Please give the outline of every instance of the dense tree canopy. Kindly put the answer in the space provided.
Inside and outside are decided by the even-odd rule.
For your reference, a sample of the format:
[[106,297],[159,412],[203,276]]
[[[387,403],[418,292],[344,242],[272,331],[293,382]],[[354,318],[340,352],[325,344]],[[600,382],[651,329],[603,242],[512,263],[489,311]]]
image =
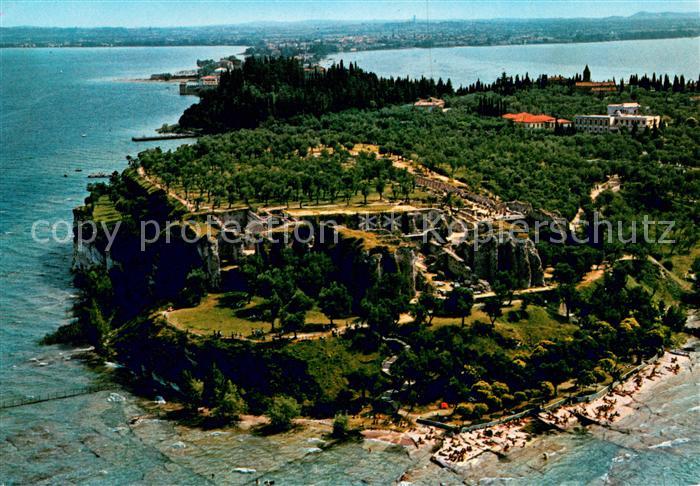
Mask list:
[[353,64],[346,67],[342,62],[325,70],[305,70],[301,61],[294,58],[276,57],[248,57],[241,68],[222,75],[218,90],[203,93],[201,102],[187,109],[180,120],[181,127],[201,129],[209,133],[241,128],[253,128],[269,118],[285,119],[304,114],[318,115],[353,108],[378,108],[392,104],[414,102],[418,97],[441,96],[454,93],[451,84],[427,79],[414,80],[407,78],[382,78],[373,73],[364,71]]

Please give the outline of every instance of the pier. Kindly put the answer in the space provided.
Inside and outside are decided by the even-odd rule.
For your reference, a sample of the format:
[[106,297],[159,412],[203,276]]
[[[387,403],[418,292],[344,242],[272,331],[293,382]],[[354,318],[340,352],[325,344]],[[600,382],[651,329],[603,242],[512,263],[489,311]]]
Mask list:
[[166,134],[156,135],[150,136],[132,137],[132,141],[137,142],[153,141],[170,140],[179,139],[196,138],[200,135],[190,132],[185,133],[180,133]]
[[3,409],[19,407],[38,403],[62,399],[95,393],[115,388],[110,384],[102,384],[100,385],[91,385],[83,387],[70,389],[31,397],[14,399],[0,400],[0,410]]

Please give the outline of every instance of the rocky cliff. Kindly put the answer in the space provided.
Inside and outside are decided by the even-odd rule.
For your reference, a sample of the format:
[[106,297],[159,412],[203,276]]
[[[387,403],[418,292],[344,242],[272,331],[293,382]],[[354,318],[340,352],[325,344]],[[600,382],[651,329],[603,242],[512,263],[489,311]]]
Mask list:
[[464,241],[454,245],[442,245],[432,242],[425,248],[429,255],[430,268],[434,273],[444,274],[446,278],[459,280],[473,287],[477,290],[483,290],[486,286],[485,282],[494,283],[499,272],[507,272],[513,275],[518,287],[523,288],[544,285],[544,274],[540,257],[534,244],[530,239],[515,237],[509,233],[495,234],[491,238],[476,242],[472,241]]

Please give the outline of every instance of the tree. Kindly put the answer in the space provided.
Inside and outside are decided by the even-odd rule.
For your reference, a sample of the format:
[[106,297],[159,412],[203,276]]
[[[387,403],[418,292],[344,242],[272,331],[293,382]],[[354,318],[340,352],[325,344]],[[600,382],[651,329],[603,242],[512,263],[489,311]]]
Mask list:
[[474,404],[473,413],[473,417],[477,419],[479,419],[489,411],[489,406],[484,403],[479,402]]
[[187,275],[185,281],[185,285],[180,295],[181,304],[186,307],[194,307],[198,305],[203,297],[207,295],[207,277],[204,271],[200,268],[197,268],[190,271]]
[[450,294],[449,298],[453,303],[458,314],[461,318],[461,326],[464,327],[465,323],[465,319],[471,312],[474,300],[472,291],[465,287],[459,286],[461,287],[454,287]]
[[364,200],[364,205],[367,205],[367,199],[370,193],[370,186],[368,182],[363,180],[360,184],[360,190]]
[[556,394],[556,387],[549,381],[544,381],[540,383],[540,390],[544,398],[547,399],[554,397]]
[[204,386],[204,381],[194,378],[189,371],[184,371],[182,380],[183,384],[182,390],[186,401],[185,405],[188,409],[195,410],[200,406],[203,398]]
[[392,311],[392,307],[390,302],[386,300],[381,300],[375,303],[365,299],[364,305],[367,323],[375,332],[382,336],[388,335],[395,325],[398,318]]
[[571,311],[578,299],[578,292],[575,285],[578,278],[575,270],[569,263],[561,262],[555,265],[554,272],[554,277],[560,284],[558,287],[557,292],[561,300],[565,303],[566,309],[566,315],[567,321],[570,320]]
[[298,289],[292,296],[290,300],[284,305],[281,311],[281,319],[282,329],[286,332],[293,332],[295,339],[298,331],[304,326],[305,322],[306,312],[312,308],[313,302],[305,293]]
[[292,332],[296,340],[297,337],[297,333],[305,326],[306,312],[284,312],[281,317],[280,322],[282,331],[287,333]]
[[496,282],[494,286],[494,291],[501,296],[501,298],[507,305],[511,304],[517,284],[512,272],[501,271],[496,275]]
[[695,258],[691,267],[694,279],[693,280],[694,295],[696,303],[700,303],[700,257]]
[[344,286],[333,281],[329,286],[321,290],[318,301],[320,310],[329,318],[331,327],[333,325],[333,320],[342,317],[346,316],[351,312],[352,298]]
[[270,425],[274,430],[283,431],[288,430],[291,428],[293,421],[300,413],[300,407],[298,403],[294,398],[282,395],[283,396],[275,396],[267,410],[266,414],[270,421]]
[[258,253],[245,259],[243,264],[240,267],[243,278],[246,284],[247,303],[250,303],[252,299],[260,290],[260,283],[258,276],[263,272],[263,262]]
[[576,379],[577,386],[580,388],[584,388],[593,384],[596,382],[595,376],[592,371],[588,370],[581,370],[578,375]]
[[574,308],[579,299],[579,293],[575,285],[571,284],[561,284],[557,289],[557,293],[562,301],[564,302],[566,309],[566,318],[569,322],[572,309]]
[[442,304],[442,300],[435,296],[435,294],[430,291],[426,290],[419,296],[418,300],[418,304],[422,309],[422,311],[427,318],[427,324],[432,326],[432,322],[436,313]]
[[227,379],[224,385],[220,390],[217,390],[217,396],[218,402],[213,411],[215,417],[221,421],[230,423],[240,420],[240,415],[246,411],[246,404],[237,386]]
[[386,181],[382,178],[377,178],[375,185],[375,189],[379,196],[380,201],[381,200],[383,199],[383,195],[386,185]]
[[275,321],[279,316],[283,306],[283,303],[277,292],[273,292],[271,296],[266,300],[264,304],[265,308],[264,313],[264,319],[271,324],[271,331],[274,332],[275,330]]
[[555,265],[553,275],[554,279],[560,283],[565,284],[574,284],[577,280],[576,276],[576,272],[572,266],[569,263],[561,262]]
[[583,71],[583,81],[586,82],[590,82],[591,80],[591,72],[587,63]]
[[366,366],[360,366],[357,370],[353,371],[348,375],[348,379],[352,387],[360,391],[363,401],[367,396],[367,392],[373,390],[380,380],[380,377],[377,372]]
[[333,425],[332,436],[337,439],[344,439],[348,437],[350,432],[349,421],[347,414],[336,414],[333,421]]
[[216,365],[214,363],[209,373],[205,376],[204,385],[202,393],[202,401],[204,405],[212,409],[217,407],[223,395],[227,389],[227,379]]
[[489,316],[492,327],[495,323],[495,322],[498,317],[502,316],[502,311],[503,303],[501,299],[497,296],[487,300],[484,305],[484,312]]

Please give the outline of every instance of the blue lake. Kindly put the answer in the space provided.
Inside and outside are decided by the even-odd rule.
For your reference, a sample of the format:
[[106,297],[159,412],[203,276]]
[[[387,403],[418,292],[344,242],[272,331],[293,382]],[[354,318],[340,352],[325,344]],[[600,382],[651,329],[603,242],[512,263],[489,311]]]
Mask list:
[[590,67],[593,79],[600,80],[628,78],[630,74],[656,73],[683,74],[688,79],[697,79],[700,74],[700,38],[670,39],[608,42],[580,44],[561,44],[443,48],[425,49],[420,48],[339,53],[328,58],[326,64],[339,61],[356,62],[360,67],[384,76],[439,77],[451,79],[454,86],[467,85],[479,79],[483,82],[492,82],[504,72],[514,75],[528,73],[533,78],[540,74],[560,74],[568,76],[581,72],[587,63]]

